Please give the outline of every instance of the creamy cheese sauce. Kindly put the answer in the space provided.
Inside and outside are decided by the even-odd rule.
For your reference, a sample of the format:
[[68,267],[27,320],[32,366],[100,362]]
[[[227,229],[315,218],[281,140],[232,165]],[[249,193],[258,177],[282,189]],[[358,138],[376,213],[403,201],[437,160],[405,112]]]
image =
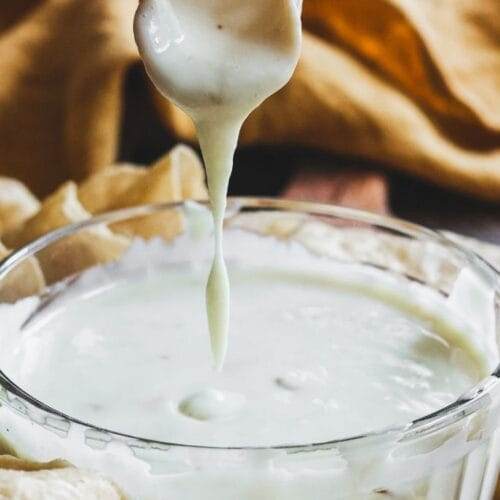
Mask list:
[[[226,233],[229,272],[233,286],[232,352],[222,372],[214,371],[206,352],[205,317],[203,286],[209,263],[205,261],[192,264],[177,262],[178,257],[189,254],[189,241],[171,247],[155,242],[132,251],[118,264],[87,272],[35,315],[22,332],[15,331],[2,367],[14,381],[37,398],[74,417],[116,431],[169,442],[219,446],[254,446],[321,442],[404,424],[449,404],[487,372],[484,364],[468,339],[472,336],[466,324],[455,323],[454,314],[443,297],[415,283],[389,281],[383,272],[360,266],[336,264],[311,255],[300,247],[231,230]],[[240,257],[244,248],[250,251],[252,259]],[[132,265],[138,261],[147,262],[147,268]],[[166,261],[155,263],[155,254]]]
[[301,41],[300,0],[142,0],[135,18],[135,37],[148,74],[160,92],[187,113],[195,124],[206,168],[210,198],[214,219],[215,251],[206,291],[207,315],[214,361],[217,368],[221,368],[226,354],[230,298],[228,275],[223,256],[222,231],[228,185],[233,163],[233,157],[242,124],[249,114],[268,97],[276,92],[288,82],[298,61]]

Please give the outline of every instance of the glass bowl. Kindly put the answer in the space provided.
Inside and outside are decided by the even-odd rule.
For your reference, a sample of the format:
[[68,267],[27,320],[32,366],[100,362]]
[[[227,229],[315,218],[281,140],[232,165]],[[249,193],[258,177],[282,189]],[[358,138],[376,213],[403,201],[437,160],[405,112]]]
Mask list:
[[[9,378],[8,363],[9,345],[0,334],[0,429],[4,451],[39,462],[63,459],[78,467],[95,470],[110,478],[132,499],[234,500],[377,499],[488,500],[492,497],[498,470],[498,435],[500,392],[498,356],[500,288],[497,272],[479,257],[438,233],[404,221],[339,207],[271,199],[235,198],[229,200],[224,231],[236,230],[292,241],[332,262],[361,263],[406,280],[417,282],[447,297],[466,272],[474,285],[468,292],[473,303],[491,297],[479,321],[477,342],[488,355],[491,374],[452,404],[406,425],[322,443],[300,443],[276,447],[219,448],[154,441],[101,428],[79,420],[77,415],[66,415],[31,396]],[[103,265],[118,259],[134,239],[160,237],[172,244],[188,227],[195,232],[200,204],[186,203],[140,206],[105,214],[52,232],[8,256],[0,265],[0,320],[5,328],[22,328],[70,283],[91,267]],[[183,260],[208,259],[212,249],[193,240],[194,251],[182,256]],[[26,305],[28,313],[21,324],[11,319],[8,310]]]

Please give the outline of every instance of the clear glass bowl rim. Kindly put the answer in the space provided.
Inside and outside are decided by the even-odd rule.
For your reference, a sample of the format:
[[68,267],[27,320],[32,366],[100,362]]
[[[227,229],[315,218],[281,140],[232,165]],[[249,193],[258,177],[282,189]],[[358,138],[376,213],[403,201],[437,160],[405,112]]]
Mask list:
[[[405,425],[386,428],[367,433],[324,442],[273,446],[247,446],[239,447],[207,446],[159,441],[118,432],[88,423],[68,415],[36,399],[9,379],[0,368],[0,385],[3,389],[0,394],[0,403],[7,406],[11,411],[18,412],[17,408],[5,396],[5,390],[21,400],[25,405],[45,414],[46,417],[55,417],[96,432],[105,434],[119,440],[126,440],[129,445],[156,447],[159,449],[175,447],[191,449],[224,450],[280,450],[309,451],[316,448],[333,447],[340,444],[359,447],[386,440],[393,442],[395,438],[406,441],[441,430],[479,411],[490,403],[493,391],[500,385],[500,363],[491,374],[482,380],[467,393],[449,405]],[[364,223],[377,227],[392,230],[413,238],[431,240],[454,251],[478,271],[492,273],[495,277],[495,295],[500,298],[500,273],[476,253],[453,241],[440,232],[397,218],[344,207],[313,202],[297,201],[274,198],[248,197],[229,197],[226,218],[236,214],[243,210],[263,210],[299,213],[306,215],[324,216]],[[107,212],[77,223],[68,225],[47,234],[13,252],[0,262],[0,281],[23,261],[55,242],[84,229],[101,224],[108,224],[132,218],[155,214],[166,210],[185,208],[191,200],[172,203],[148,204]],[[203,205],[208,205],[208,201],[196,201]]]

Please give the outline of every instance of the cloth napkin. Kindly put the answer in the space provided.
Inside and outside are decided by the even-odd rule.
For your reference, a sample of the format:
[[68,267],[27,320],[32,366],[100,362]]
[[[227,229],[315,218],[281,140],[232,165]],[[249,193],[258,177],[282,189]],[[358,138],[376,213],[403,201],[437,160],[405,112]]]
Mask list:
[[[290,84],[253,114],[242,132],[242,144],[293,144],[367,159],[426,178],[430,181],[486,199],[500,201],[500,1],[490,0],[305,0],[303,17],[305,32],[303,54],[296,73]],[[140,63],[132,34],[132,19],[138,0],[19,0],[0,3],[0,173],[20,179],[38,195],[45,195],[66,179],[80,179],[113,163],[117,157],[125,110],[124,83],[129,67]],[[166,102],[151,88],[150,92],[167,133],[173,138],[194,140],[192,124],[181,112]]]

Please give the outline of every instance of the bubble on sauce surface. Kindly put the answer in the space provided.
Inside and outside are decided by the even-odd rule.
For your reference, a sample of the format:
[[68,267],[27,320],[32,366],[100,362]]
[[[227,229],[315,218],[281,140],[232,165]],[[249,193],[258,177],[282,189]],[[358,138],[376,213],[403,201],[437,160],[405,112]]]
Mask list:
[[323,385],[326,382],[327,372],[324,368],[320,367],[316,371],[308,370],[291,370],[275,379],[275,384],[282,389],[290,391],[296,391],[302,389]]
[[228,419],[239,414],[246,402],[246,398],[241,394],[213,389],[208,389],[189,396],[180,402],[178,409],[180,413],[189,418],[201,421]]

